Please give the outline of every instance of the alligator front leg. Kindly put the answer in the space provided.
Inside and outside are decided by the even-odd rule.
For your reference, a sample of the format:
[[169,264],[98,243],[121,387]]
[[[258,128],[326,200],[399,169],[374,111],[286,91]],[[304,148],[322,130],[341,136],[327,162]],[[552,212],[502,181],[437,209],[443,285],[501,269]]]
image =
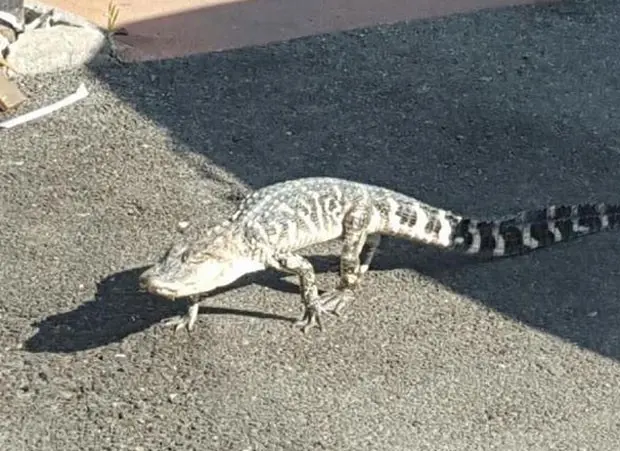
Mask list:
[[197,295],[190,298],[191,303],[184,315],[176,316],[163,321],[163,327],[174,327],[174,331],[175,333],[184,328],[189,332],[193,330],[198,317],[199,309],[202,300],[202,296]]
[[316,275],[313,267],[309,260],[302,256],[297,254],[287,254],[276,258],[277,265],[273,265],[279,269],[299,276],[301,291],[301,297],[304,311],[301,318],[293,324],[300,328],[304,333],[314,327],[323,330],[321,318],[321,314],[325,312],[321,305],[316,282]]

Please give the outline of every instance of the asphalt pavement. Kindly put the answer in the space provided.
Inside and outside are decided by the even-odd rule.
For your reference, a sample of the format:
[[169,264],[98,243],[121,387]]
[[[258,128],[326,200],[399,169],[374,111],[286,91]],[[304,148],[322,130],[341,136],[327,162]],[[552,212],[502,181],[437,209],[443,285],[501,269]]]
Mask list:
[[[281,44],[144,64],[97,63],[86,69],[24,78],[19,83],[31,99],[26,108],[53,102],[85,83],[91,93],[87,99],[48,118],[0,133],[0,448],[4,450],[552,450],[617,450],[620,443],[620,236],[611,232],[515,258],[486,262],[386,239],[356,301],[341,319],[326,319],[326,332],[302,334],[290,325],[301,312],[296,278],[266,271],[213,296],[191,335],[161,328],[160,321],[183,311],[184,307],[137,291],[136,276],[174,240],[179,220],[218,220],[233,209],[242,190],[300,176],[331,175],[384,185],[457,212],[479,216],[496,216],[543,205],[595,201],[620,202],[620,3],[609,0],[507,9],[301,39]],[[324,290],[336,284],[337,243],[310,249]]]

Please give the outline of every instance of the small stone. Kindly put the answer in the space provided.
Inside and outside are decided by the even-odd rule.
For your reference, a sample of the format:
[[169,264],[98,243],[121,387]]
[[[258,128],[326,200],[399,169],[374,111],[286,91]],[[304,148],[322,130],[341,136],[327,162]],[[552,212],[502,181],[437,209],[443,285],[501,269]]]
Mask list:
[[58,392],[58,393],[61,398],[65,400],[68,400],[74,397],[74,394],[69,391],[63,390],[62,390]]
[[16,39],[16,34],[14,29],[8,26],[0,25],[0,36],[4,38],[5,39],[2,40],[8,44],[14,43]]
[[22,73],[32,74],[50,72],[65,68],[82,66],[98,55],[105,42],[105,36],[94,28],[57,25],[52,27],[27,31],[19,36],[17,40],[9,46],[9,54],[6,59],[8,63]]

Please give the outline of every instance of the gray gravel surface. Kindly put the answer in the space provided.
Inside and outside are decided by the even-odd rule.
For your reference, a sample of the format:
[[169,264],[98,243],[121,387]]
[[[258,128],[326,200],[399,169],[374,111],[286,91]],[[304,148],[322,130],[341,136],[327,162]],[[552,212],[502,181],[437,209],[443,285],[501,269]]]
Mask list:
[[[136,275],[174,239],[176,222],[186,219],[217,220],[232,209],[241,189],[299,176],[326,174],[386,185],[456,211],[478,215],[497,215],[550,203],[620,200],[620,6],[611,0],[503,10],[310,38],[263,47],[148,64],[105,65],[20,80],[24,90],[34,99],[26,108],[54,101],[85,82],[92,93],[86,100],[49,118],[0,133],[0,320],[0,448],[4,450],[526,450],[616,450],[620,441],[620,282],[618,234],[604,234],[522,257],[493,262],[470,260],[393,240],[385,242],[355,304],[343,320],[328,320],[326,332],[303,335],[289,326],[301,311],[296,279],[269,272],[248,278],[212,297],[193,334],[174,334],[158,324],[184,307],[136,291]],[[320,271],[319,280],[326,289],[338,280],[333,269],[337,244],[310,250]]]

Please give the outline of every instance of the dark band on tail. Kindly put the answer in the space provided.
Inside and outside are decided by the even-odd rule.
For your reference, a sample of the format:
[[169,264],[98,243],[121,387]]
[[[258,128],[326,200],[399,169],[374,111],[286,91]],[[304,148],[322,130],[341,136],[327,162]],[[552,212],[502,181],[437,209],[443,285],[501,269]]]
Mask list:
[[570,206],[554,206],[536,210],[524,211],[513,216],[492,221],[480,221],[468,218],[463,219],[455,225],[452,239],[455,249],[472,254],[499,256],[509,256],[522,254],[557,243],[569,241],[587,235],[620,227],[620,205],[594,204],[581,204]]

